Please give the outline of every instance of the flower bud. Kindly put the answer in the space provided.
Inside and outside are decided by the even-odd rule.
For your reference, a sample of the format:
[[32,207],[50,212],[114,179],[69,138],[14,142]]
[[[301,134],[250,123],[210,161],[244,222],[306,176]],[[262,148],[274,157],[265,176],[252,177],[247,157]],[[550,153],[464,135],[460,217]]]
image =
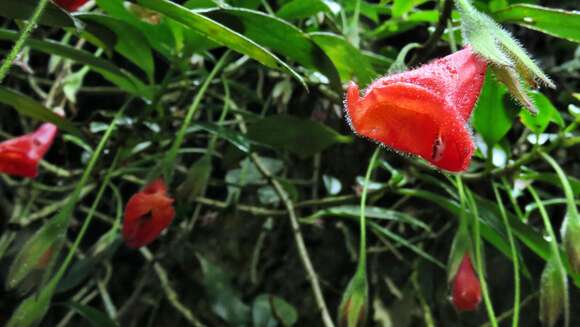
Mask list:
[[542,274],[540,282],[540,319],[544,326],[551,327],[555,326],[562,312],[564,307],[567,289],[565,277],[563,277],[555,259],[551,259],[547,264]]
[[338,323],[339,327],[360,327],[365,326],[368,307],[367,303],[368,301],[368,287],[366,277],[362,274],[357,273],[350,282],[343,296],[339,309]]
[[563,224],[561,233],[566,254],[567,255],[571,270],[575,273],[580,273],[580,222],[578,221],[578,217],[573,217],[569,212]]
[[459,311],[471,311],[476,310],[481,300],[481,288],[479,279],[474,270],[472,264],[469,254],[466,251],[453,281],[452,294],[452,302],[455,308]]
[[74,12],[76,11],[85,4],[89,0],[54,0],[55,3],[62,8],[70,12]]

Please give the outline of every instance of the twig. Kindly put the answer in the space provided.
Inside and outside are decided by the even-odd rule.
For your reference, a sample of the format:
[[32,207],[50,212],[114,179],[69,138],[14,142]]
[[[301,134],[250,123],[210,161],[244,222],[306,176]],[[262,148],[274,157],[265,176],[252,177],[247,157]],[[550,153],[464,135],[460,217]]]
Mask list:
[[429,39],[421,46],[422,54],[415,54],[409,62],[409,66],[413,66],[422,61],[432,52],[436,44],[442,36],[445,29],[447,25],[447,22],[451,16],[452,9],[453,5],[453,0],[445,0],[440,14],[436,29],[431,35]]
[[324,326],[329,327],[334,327],[334,323],[328,311],[321,289],[320,284],[306,248],[305,244],[296,215],[293,202],[291,200],[281,184],[275,179],[273,177],[268,169],[261,161],[258,155],[254,153],[250,157],[255,166],[265,178],[269,181],[284,204],[288,213],[301,260],[307,273],[318,307],[321,313]]
[[197,327],[201,327],[205,326],[185,305],[180,302],[179,297],[176,291],[171,286],[168,278],[167,273],[163,267],[158,263],[154,262],[154,258],[151,252],[144,246],[140,251],[147,261],[151,262],[158,277],[161,283],[161,286],[165,293],[168,300],[181,315],[192,325]]

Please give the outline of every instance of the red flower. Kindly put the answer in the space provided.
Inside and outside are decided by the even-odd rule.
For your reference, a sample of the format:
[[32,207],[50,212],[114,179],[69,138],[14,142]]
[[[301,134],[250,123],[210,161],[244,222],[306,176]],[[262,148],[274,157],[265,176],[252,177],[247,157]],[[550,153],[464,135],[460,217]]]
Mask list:
[[72,12],[76,11],[87,2],[89,1],[87,0],[53,0],[57,5],[66,10],[70,12]]
[[4,173],[16,176],[33,178],[38,175],[38,166],[40,161],[49,150],[59,129],[54,124],[48,123],[44,123],[34,132],[11,139],[0,143],[0,173]]
[[481,289],[479,280],[473,269],[469,254],[466,253],[464,256],[453,281],[452,296],[452,301],[455,308],[460,311],[471,311],[476,310],[481,300]]
[[142,190],[131,197],[126,206],[124,215],[123,236],[127,245],[132,248],[138,248],[147,245],[157,238],[160,234],[172,221],[175,215],[175,211],[172,205],[174,200],[166,194],[166,186],[163,180],[160,178],[151,183]]
[[475,54],[469,46],[462,50],[414,70],[380,78],[367,88],[364,97],[360,98],[358,86],[352,81],[348,88],[346,98],[346,111],[352,128],[356,133],[386,145],[394,150],[419,156],[439,168],[450,171],[463,171],[468,168],[474,149],[474,144],[467,123],[481,90],[486,70],[486,62]]

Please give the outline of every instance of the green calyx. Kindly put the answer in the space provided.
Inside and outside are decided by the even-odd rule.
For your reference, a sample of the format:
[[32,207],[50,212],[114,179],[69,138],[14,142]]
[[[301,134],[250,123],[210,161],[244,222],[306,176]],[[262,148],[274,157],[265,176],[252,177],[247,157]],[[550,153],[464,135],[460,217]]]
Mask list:
[[534,61],[518,41],[507,31],[502,28],[491,18],[475,9],[468,0],[457,0],[456,5],[461,15],[462,22],[461,27],[465,43],[470,45],[474,51],[487,60],[499,81],[505,84],[514,98],[532,113],[537,113],[537,109],[527,94],[528,87],[537,87],[539,81],[554,89],[555,85]]

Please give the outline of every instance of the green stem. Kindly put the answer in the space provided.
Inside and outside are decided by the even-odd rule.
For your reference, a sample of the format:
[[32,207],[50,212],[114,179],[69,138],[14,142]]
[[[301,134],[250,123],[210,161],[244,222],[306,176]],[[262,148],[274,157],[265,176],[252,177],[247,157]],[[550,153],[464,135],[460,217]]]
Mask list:
[[549,155],[547,153],[541,152],[540,154],[553,168],[556,172],[559,178],[563,188],[568,205],[568,210],[573,214],[567,215],[570,217],[578,217],[578,213],[577,208],[575,204],[574,197],[574,193],[566,175],[558,163]]
[[480,222],[477,205],[472,194],[468,189],[465,193],[470,204],[473,221],[473,230],[475,246],[475,260],[482,290],[483,299],[491,326],[496,327],[498,326],[498,324],[490,297],[484,272],[483,262],[482,247],[480,233]]
[[21,33],[13,47],[5,59],[0,67],[0,84],[2,84],[9,70],[31,33],[34,29],[43,12],[49,0],[40,0],[32,16],[27,23]]
[[369,162],[366,173],[361,197],[360,208],[360,238],[359,257],[359,261],[357,270],[357,274],[364,273],[366,272],[366,218],[365,211],[368,187],[369,182],[371,174],[375,167],[375,164],[380,152],[380,147],[376,147],[376,148]]
[[223,54],[219,61],[218,61],[201,86],[197,94],[187,112],[180,129],[177,134],[175,140],[164,159],[164,170],[165,180],[167,184],[171,183],[173,176],[175,161],[177,157],[178,151],[184,140],[187,128],[188,128],[194,116],[198,109],[202,99],[206,92],[211,82],[224,65],[230,51]]
[[113,161],[106,175],[87,216],[68,254],[63,263],[60,267],[57,273],[53,279],[56,280],[56,284],[62,278],[66,270],[73,258],[75,253],[79,246],[94,216],[97,207],[100,202],[102,196],[108,184],[115,167],[117,163],[120,152],[117,152]]
[[539,211],[541,215],[547,232],[550,239],[550,245],[552,253],[556,261],[560,274],[564,288],[563,300],[564,304],[564,326],[568,327],[570,319],[569,300],[568,290],[567,283],[567,276],[560,253],[560,250],[557,241],[556,235],[552,227],[549,217],[545,208],[540,198],[534,188],[530,185],[528,185],[528,189],[534,200],[538,206]]
[[505,227],[509,242],[513,265],[514,283],[514,303],[512,323],[512,327],[519,327],[520,297],[520,287],[519,264],[519,256],[518,258],[515,242],[504,206],[496,184],[494,183],[492,184],[494,192],[498,205],[502,219],[503,223]]

